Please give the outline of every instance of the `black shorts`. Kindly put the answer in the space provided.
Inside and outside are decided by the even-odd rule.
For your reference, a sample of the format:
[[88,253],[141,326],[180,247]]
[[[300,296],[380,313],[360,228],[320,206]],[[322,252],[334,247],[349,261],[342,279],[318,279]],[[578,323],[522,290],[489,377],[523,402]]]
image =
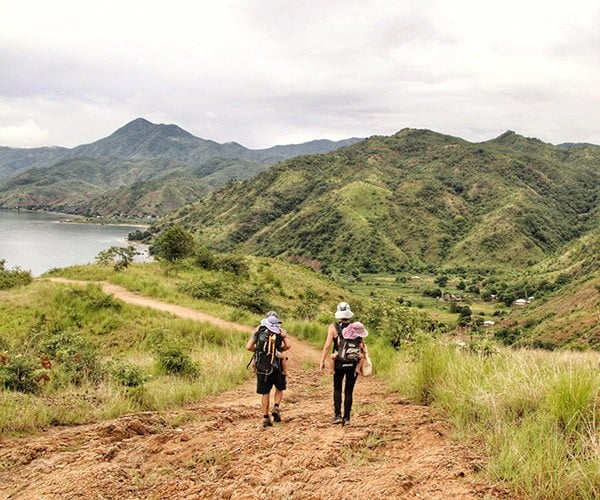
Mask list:
[[273,386],[277,389],[282,391],[286,389],[286,377],[279,371],[274,371],[269,375],[257,375],[257,394],[269,394]]

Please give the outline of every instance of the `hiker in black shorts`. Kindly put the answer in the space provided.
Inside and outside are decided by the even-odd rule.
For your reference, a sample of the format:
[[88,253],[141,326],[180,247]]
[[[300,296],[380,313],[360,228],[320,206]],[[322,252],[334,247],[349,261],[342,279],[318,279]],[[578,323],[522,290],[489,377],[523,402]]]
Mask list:
[[[263,416],[263,427],[270,427],[275,422],[281,422],[280,406],[286,386],[286,374],[282,373],[282,353],[292,347],[286,331],[281,328],[277,313],[273,311],[269,311],[249,340],[246,345],[246,349],[255,352],[255,367],[257,378],[257,393],[261,395],[261,408]],[[259,350],[262,357],[268,349],[264,340],[267,336],[273,342],[270,362],[266,370],[259,366]],[[273,421],[269,415],[270,399],[270,391],[275,387],[273,408],[271,412]]]
[[[351,363],[343,363],[332,355],[330,355],[331,347],[333,344],[333,353],[337,352],[339,343],[338,337],[342,335],[342,331],[350,325],[350,320],[354,315],[350,308],[349,303],[342,302],[337,305],[335,315],[336,322],[329,325],[326,340],[323,347],[320,365],[320,371],[324,370],[327,359],[331,364],[331,372],[333,375],[333,384],[334,388],[333,395],[334,411],[333,424],[349,425],[353,399],[353,391],[358,376],[357,369],[358,361]],[[342,413],[342,393],[344,394],[343,409],[343,416]]]

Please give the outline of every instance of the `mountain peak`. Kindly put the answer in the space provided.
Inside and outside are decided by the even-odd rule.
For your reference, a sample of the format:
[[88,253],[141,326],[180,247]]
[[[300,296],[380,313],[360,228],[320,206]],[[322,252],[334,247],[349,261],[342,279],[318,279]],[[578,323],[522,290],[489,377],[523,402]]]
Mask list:
[[155,124],[143,118],[136,118],[114,132],[111,136],[121,136],[133,134],[147,134],[151,132],[158,132],[168,137],[194,137],[193,135],[176,125],[172,124]]
[[526,137],[515,132],[511,130],[508,130],[502,134],[489,142],[501,144],[507,146],[530,146],[532,147],[546,144],[538,138],[530,137]]
[[145,119],[140,117],[133,120],[115,131],[113,135],[118,134],[136,132],[144,131],[149,129],[156,125]]
[[498,142],[502,142],[507,140],[512,139],[517,135],[515,131],[511,130],[507,130],[496,138],[497,143]]

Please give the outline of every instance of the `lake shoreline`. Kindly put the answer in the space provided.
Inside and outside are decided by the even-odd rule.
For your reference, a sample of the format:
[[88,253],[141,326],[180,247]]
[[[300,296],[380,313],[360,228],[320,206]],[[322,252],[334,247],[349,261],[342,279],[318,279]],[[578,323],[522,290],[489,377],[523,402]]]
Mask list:
[[130,241],[128,236],[137,231],[144,231],[144,226],[120,221],[103,221],[88,219],[70,214],[31,210],[10,210],[0,209],[0,259],[4,259],[8,268],[18,267],[30,271],[35,278],[53,269],[94,263],[99,253],[114,246],[121,247],[131,245],[135,246],[139,253],[140,261],[147,261],[149,257],[149,247],[138,241]]
[[151,223],[145,224],[137,220],[129,222],[123,220],[113,221],[109,218],[93,218],[80,215],[46,210],[16,209],[0,208],[0,211],[16,213],[47,214],[51,216],[65,217],[65,220],[56,221],[60,223],[81,224],[94,224],[127,227],[143,228],[148,229],[151,225]]

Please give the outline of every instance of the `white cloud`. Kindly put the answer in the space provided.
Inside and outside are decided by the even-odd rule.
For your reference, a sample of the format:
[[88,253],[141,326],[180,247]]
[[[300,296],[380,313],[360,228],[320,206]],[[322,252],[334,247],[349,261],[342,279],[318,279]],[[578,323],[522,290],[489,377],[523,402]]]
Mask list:
[[254,148],[314,139],[391,134],[404,127],[423,127],[475,141],[490,139],[508,128],[549,142],[582,141],[600,143],[596,117],[600,96],[600,37],[597,30],[600,8],[595,0],[572,0],[567,3],[507,0],[494,4],[469,0],[442,1],[335,0],[282,2],[278,0],[221,0],[209,1],[175,0],[165,3],[108,0],[101,2],[14,0],[4,2],[0,25],[0,66],[8,69],[0,80],[0,130],[23,130],[18,143],[9,135],[0,135],[0,144],[39,146],[41,141],[70,147],[104,137],[133,118],[143,117],[155,122],[176,123],[197,136],[222,142],[235,141]]
[[50,136],[49,132],[40,127],[33,119],[27,119],[22,122],[12,125],[0,126],[0,144],[9,144],[14,147],[30,147],[34,144],[42,145],[46,144]]

